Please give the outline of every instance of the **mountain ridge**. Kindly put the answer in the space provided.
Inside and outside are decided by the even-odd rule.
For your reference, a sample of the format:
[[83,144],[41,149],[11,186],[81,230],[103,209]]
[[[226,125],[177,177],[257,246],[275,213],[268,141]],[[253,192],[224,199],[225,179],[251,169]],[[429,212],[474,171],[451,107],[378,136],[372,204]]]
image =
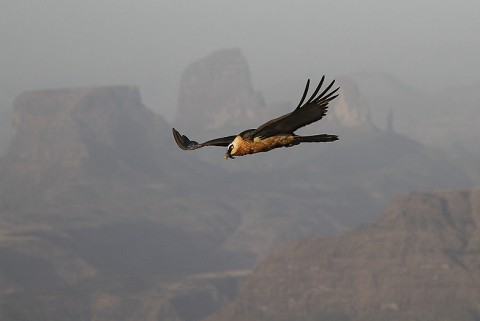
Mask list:
[[393,200],[386,214],[373,224],[333,237],[314,238],[290,243],[280,248],[258,264],[247,280],[238,299],[218,315],[205,319],[209,321],[220,320],[245,321],[282,320],[383,320],[387,319],[404,320],[477,320],[480,313],[480,281],[478,277],[480,270],[479,224],[480,218],[480,190],[425,193],[412,193]]

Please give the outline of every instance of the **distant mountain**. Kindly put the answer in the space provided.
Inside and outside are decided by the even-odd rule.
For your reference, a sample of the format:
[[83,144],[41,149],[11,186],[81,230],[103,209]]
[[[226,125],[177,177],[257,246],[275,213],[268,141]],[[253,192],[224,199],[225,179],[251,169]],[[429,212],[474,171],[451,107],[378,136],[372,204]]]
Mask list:
[[480,146],[476,138],[480,133],[477,124],[480,119],[480,109],[479,84],[468,87],[450,88],[436,92],[424,92],[414,88],[389,74],[376,72],[362,72],[348,75],[359,87],[361,94],[367,99],[374,123],[384,129],[389,112],[393,115],[395,129],[403,134],[427,145],[437,147],[454,152],[458,155],[470,156],[476,160],[480,159]]
[[174,124],[184,128],[197,129],[216,129],[227,126],[237,128],[241,126],[249,126],[256,121],[265,108],[263,99],[260,93],[254,91],[251,80],[248,64],[246,59],[238,48],[217,51],[189,65],[182,74],[181,78],[177,112]]
[[238,299],[224,311],[207,320],[255,321],[272,320],[431,320],[478,320],[480,313],[480,281],[478,277],[480,270],[479,240],[480,234],[480,192],[462,192],[413,193],[396,199],[390,206],[387,214],[371,225],[335,237],[311,239],[287,244],[259,263],[247,280]]

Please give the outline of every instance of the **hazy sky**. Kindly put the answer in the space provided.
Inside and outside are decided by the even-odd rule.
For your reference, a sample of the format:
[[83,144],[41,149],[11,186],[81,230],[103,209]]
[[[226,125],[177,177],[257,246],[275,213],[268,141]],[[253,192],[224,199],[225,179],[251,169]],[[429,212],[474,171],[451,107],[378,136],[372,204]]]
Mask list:
[[170,120],[175,109],[181,71],[190,63],[221,48],[240,47],[249,61],[254,86],[260,90],[272,83],[293,79],[303,82],[306,77],[315,77],[326,74],[332,77],[353,72],[370,70],[388,72],[417,87],[429,90],[451,85],[463,85],[480,82],[480,43],[478,35],[480,28],[480,0],[415,0],[396,1],[374,0],[334,0],[313,1],[259,0],[255,1],[207,0],[184,1],[180,0],[85,0],[81,1],[57,0],[0,0],[0,67],[1,103],[28,89],[92,85],[126,84],[139,85],[146,106],[163,113]]

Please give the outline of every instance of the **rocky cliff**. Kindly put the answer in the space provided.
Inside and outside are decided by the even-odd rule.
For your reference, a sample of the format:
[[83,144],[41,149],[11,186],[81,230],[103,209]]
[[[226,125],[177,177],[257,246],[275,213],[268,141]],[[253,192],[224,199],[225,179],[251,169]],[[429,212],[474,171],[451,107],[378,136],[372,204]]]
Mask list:
[[165,135],[153,136],[161,133],[158,128],[168,131],[168,124],[143,106],[137,88],[125,86],[69,89],[62,89],[26,92],[19,96],[14,103],[14,111],[11,142],[6,157],[9,167],[7,171],[16,178],[25,177],[34,182],[38,182],[50,171],[69,173],[77,178],[87,175],[91,177],[114,175],[123,169],[125,173],[132,170],[148,172],[149,175],[158,170],[159,155],[165,142]]
[[328,117],[331,119],[336,119],[342,126],[347,128],[362,127],[373,129],[374,125],[372,123],[368,104],[365,97],[361,95],[357,86],[353,81],[346,77],[343,77],[339,79],[338,83],[340,87],[339,95],[337,99],[334,103],[331,113]]
[[479,320],[480,313],[480,191],[466,192],[416,193],[394,199],[386,214],[375,223],[337,237],[312,239],[291,243],[281,248],[259,264],[248,279],[238,300],[226,310],[210,320],[263,320],[459,320]]
[[224,49],[216,52],[188,66],[182,74],[175,125],[185,128],[215,129],[225,126],[236,128],[240,126],[249,126],[256,123],[258,115],[262,113],[265,106],[261,95],[252,88],[249,69],[246,59],[239,49]]

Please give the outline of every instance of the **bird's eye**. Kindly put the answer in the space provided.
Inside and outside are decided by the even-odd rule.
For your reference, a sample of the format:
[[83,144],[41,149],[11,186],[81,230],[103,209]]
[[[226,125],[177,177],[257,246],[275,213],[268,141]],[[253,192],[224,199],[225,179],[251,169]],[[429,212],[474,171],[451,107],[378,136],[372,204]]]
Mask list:
[[232,151],[233,147],[234,147],[233,144],[231,144],[228,146],[228,150],[229,152]]

